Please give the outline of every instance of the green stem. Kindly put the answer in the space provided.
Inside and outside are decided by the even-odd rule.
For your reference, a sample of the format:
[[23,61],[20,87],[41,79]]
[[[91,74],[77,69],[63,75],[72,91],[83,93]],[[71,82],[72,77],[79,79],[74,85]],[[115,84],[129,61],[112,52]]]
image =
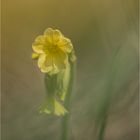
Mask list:
[[101,122],[100,130],[98,140],[103,140],[104,139],[104,135],[107,121],[107,115],[105,116],[104,117]]
[[66,96],[66,98],[64,104],[65,108],[67,109],[69,113],[66,114],[62,119],[62,130],[61,139],[59,140],[68,140],[68,132],[69,128],[68,130],[69,125],[70,111],[70,103],[71,97],[73,86],[74,81],[75,67],[75,63],[71,62],[70,63],[70,77],[69,81],[68,90]]

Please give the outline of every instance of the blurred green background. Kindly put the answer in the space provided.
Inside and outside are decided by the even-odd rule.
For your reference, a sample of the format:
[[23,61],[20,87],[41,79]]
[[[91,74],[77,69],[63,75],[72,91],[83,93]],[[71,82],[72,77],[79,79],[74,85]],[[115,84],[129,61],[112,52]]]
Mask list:
[[70,140],[97,140],[97,135],[100,128],[100,121],[107,114],[107,119],[104,136],[105,140],[138,140],[138,117],[139,113],[138,104],[138,23],[138,0],[103,0],[48,0],[2,0],[2,101],[2,113],[1,117],[2,121],[2,140],[60,140],[61,130],[61,117],[43,115],[38,113],[38,108],[44,99],[45,95],[43,75],[37,67],[36,63],[31,60],[31,56],[32,50],[31,45],[37,35],[42,34],[46,28],[50,27],[59,29],[65,35],[71,39],[75,48],[77,57],[77,72],[74,93],[73,91],[72,97],[71,116],[70,120],[69,135]]

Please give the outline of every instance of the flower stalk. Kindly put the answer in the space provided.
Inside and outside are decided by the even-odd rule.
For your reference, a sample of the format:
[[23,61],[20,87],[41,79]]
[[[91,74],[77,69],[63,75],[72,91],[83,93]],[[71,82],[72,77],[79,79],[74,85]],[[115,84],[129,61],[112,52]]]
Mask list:
[[68,132],[69,128],[68,130],[69,126],[69,121],[71,113],[70,114],[71,102],[71,96],[73,91],[74,81],[75,73],[76,63],[70,62],[70,67],[71,65],[70,72],[70,76],[68,88],[67,95],[65,100],[64,105],[67,109],[68,111],[69,109],[69,113],[66,114],[62,119],[62,128],[61,139],[59,140],[68,140],[69,135],[68,134],[69,130]]

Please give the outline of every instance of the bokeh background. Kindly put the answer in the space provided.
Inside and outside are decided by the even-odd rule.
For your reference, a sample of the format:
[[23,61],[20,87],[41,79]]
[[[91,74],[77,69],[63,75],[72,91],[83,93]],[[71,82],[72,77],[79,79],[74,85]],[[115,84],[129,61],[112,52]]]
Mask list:
[[50,27],[59,29],[68,37],[71,39],[75,48],[77,57],[77,67],[75,87],[71,100],[71,114],[69,130],[69,136],[70,140],[97,140],[97,136],[100,129],[100,120],[107,116],[104,137],[105,140],[138,140],[138,117],[139,113],[138,102],[138,32],[138,0],[53,0],[2,0],[2,97],[1,132],[1,140],[60,140],[61,130],[61,117],[43,115],[38,113],[38,108],[44,99],[45,95],[43,75],[37,67],[35,62],[31,59],[32,50],[31,45],[37,35],[42,34],[46,28]]

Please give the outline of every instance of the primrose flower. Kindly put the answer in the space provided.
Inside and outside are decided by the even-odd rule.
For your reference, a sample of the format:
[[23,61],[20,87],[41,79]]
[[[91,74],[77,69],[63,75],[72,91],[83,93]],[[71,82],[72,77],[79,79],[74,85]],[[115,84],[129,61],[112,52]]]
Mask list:
[[32,44],[32,48],[34,52],[32,55],[33,60],[34,59],[38,59],[38,67],[40,68],[41,72],[51,74],[49,75],[55,74],[61,71],[62,70],[66,69],[66,67],[69,62],[68,57],[69,59],[69,54],[70,56],[73,51],[73,46],[70,40],[71,39],[66,38],[59,30],[55,30],[51,28],[47,28],[43,35],[38,36],[35,40],[36,41]]
[[44,34],[37,37],[32,45],[32,48],[34,52],[31,57],[38,60],[38,66],[43,74],[44,72],[45,79],[46,95],[45,103],[42,104],[40,108],[40,113],[54,114],[55,115],[60,116],[64,116],[68,111],[69,107],[69,103],[68,104],[66,104],[67,100],[68,102],[70,101],[65,97],[69,97],[69,94],[71,94],[74,76],[74,72],[75,62],[76,58],[73,46],[70,40],[71,39],[66,38],[59,30],[55,30],[51,28],[47,28]]

